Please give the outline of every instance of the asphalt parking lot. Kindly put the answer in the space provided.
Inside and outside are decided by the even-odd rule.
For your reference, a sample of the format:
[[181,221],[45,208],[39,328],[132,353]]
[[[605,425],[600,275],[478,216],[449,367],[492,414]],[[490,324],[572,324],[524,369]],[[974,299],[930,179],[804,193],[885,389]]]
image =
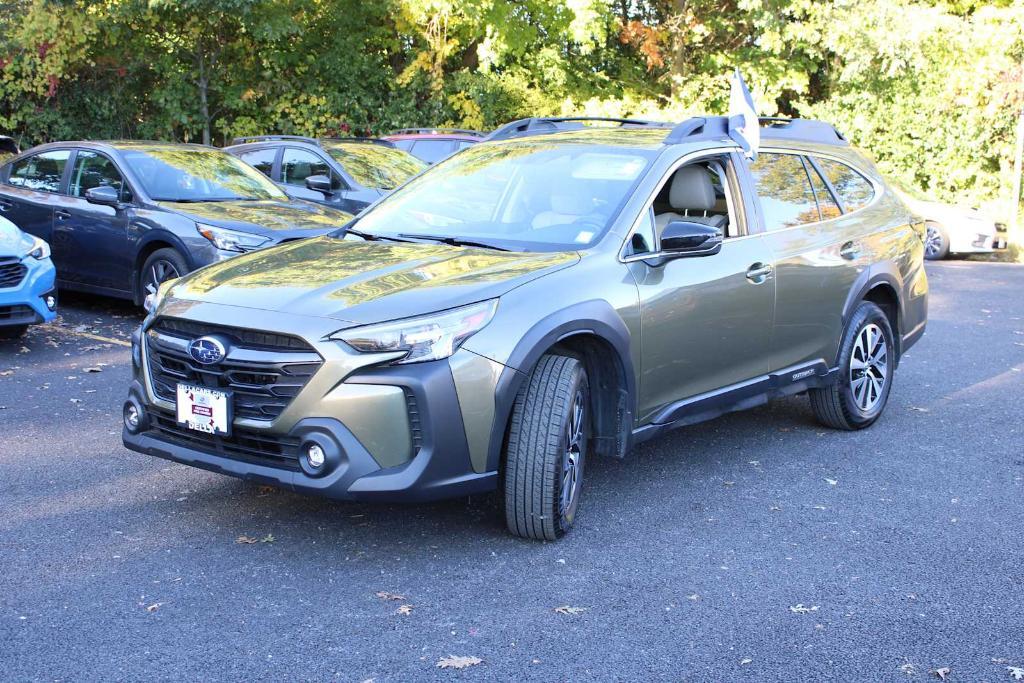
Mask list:
[[[928,335],[903,360],[886,415],[873,429],[856,434],[819,428],[801,397],[680,431],[636,449],[628,461],[591,461],[578,527],[559,544],[528,542],[508,536],[489,497],[412,507],[333,503],[282,492],[128,452],[120,445],[120,408],[131,367],[126,338],[142,317],[129,305],[96,297],[66,296],[59,321],[0,347],[0,679],[12,681],[95,680],[683,680],[934,680],[939,669],[952,681],[1012,681],[1013,667],[1024,667],[1024,266],[971,262],[931,264],[932,303]],[[460,670],[437,667],[448,656],[480,658],[481,662]]]

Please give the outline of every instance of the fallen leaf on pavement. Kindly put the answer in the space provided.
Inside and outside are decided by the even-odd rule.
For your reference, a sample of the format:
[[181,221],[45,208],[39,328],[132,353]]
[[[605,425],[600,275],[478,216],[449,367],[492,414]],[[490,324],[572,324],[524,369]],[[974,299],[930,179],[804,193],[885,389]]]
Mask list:
[[951,674],[951,669],[948,667],[944,667],[933,670],[931,673],[943,681],[947,680],[947,677]]
[[241,535],[236,538],[235,542],[239,544],[254,544],[258,542],[257,538],[246,535]]
[[146,611],[149,612],[154,612],[158,610],[160,606],[164,603],[154,603],[146,607]]
[[1020,667],[1007,666],[1007,669],[1011,677],[1016,681],[1020,681],[1024,680],[1024,668]]
[[909,406],[909,410],[919,412],[926,413],[930,412],[929,409],[923,407],[913,406]]
[[102,372],[102,368],[98,367],[86,367],[88,368],[84,368],[83,372],[88,373],[98,373]]
[[454,656],[450,655],[437,661],[436,667],[444,669],[450,668],[459,669],[464,669],[476,665],[481,664],[483,660],[474,656]]
[[401,595],[384,591],[376,592],[376,596],[384,600],[390,600],[403,601],[407,598]]
[[276,488],[272,486],[266,485],[262,485],[257,488],[257,495],[261,496],[270,494],[275,492]]
[[811,612],[819,610],[819,606],[816,605],[808,607],[803,605],[802,603],[798,603],[797,605],[789,607],[790,611],[797,614],[802,614]]
[[260,540],[261,543],[272,543],[275,541],[275,537],[271,534],[267,534],[262,538]]
[[408,615],[412,613],[414,606],[410,604],[402,604],[396,611],[397,614],[404,615]]
[[559,614],[568,615],[576,615],[585,612],[587,608],[579,607],[575,607],[566,605],[554,608],[554,612]]
[[825,480],[828,484],[832,486],[836,486],[838,484],[838,480],[829,478],[825,478]]
[[900,666],[899,669],[901,672],[909,676],[913,675],[915,672],[915,668],[913,664],[907,662]]

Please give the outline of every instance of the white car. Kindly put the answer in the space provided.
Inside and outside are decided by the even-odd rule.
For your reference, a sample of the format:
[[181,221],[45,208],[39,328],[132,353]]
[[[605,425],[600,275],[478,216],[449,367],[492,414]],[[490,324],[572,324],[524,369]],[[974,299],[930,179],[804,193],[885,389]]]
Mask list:
[[926,222],[925,257],[930,260],[940,260],[952,254],[989,253],[997,249],[1005,248],[1005,238],[999,234],[994,219],[977,209],[915,199],[904,194],[903,198],[908,207]]

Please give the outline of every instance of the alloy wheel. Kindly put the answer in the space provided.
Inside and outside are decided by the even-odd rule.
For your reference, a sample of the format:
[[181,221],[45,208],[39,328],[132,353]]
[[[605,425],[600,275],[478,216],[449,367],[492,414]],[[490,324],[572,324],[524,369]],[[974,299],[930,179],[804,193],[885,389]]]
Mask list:
[[882,399],[889,372],[888,346],[884,334],[879,326],[873,323],[864,326],[858,334],[850,356],[849,375],[850,388],[857,406],[866,413],[874,409]]
[[145,276],[144,287],[144,291],[148,293],[155,293],[163,282],[180,277],[180,274],[175,264],[167,260],[160,259],[153,262],[147,270]]
[[563,457],[561,496],[561,510],[563,515],[571,512],[579,490],[582,478],[583,458],[583,450],[585,435],[585,406],[583,390],[579,389],[575,394],[566,425],[565,442]]
[[944,244],[944,239],[940,231],[932,225],[928,225],[926,229],[925,246],[925,251],[927,256],[933,258],[938,256],[942,251]]

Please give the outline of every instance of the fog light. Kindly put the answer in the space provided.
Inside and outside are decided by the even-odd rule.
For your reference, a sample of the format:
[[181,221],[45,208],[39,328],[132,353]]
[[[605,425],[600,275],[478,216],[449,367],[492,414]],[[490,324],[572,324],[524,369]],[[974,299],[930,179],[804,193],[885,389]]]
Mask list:
[[44,301],[49,310],[54,311],[57,305],[57,299],[52,295],[47,295],[44,299]]
[[322,467],[325,461],[325,454],[321,446],[312,443],[307,450],[307,458],[310,465],[314,468],[318,468]]
[[129,432],[134,434],[139,430],[141,423],[141,414],[139,408],[132,402],[130,401],[125,404],[123,411],[123,415],[124,423]]

